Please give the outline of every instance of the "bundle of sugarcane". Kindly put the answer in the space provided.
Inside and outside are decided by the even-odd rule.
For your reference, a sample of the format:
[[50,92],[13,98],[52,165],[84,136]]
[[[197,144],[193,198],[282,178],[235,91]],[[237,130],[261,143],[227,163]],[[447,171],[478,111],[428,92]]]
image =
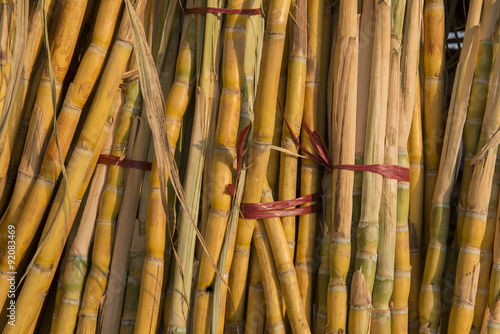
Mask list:
[[[156,0],[17,0],[0,2],[0,330],[4,333],[268,333],[438,333],[500,333],[499,286],[500,270],[498,208],[500,170],[496,151],[500,140],[500,120],[498,116],[500,13],[498,0],[443,1],[439,0],[288,1]],[[450,104],[444,133],[444,106]],[[445,42],[452,36],[458,49]],[[467,8],[466,20],[457,14]]]

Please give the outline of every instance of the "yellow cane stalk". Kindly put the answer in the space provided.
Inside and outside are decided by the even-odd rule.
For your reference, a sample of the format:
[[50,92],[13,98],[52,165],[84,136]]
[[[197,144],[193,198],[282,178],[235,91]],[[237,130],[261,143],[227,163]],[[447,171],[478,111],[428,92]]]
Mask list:
[[[380,195],[382,191],[382,176],[369,172],[363,172],[363,187],[361,197],[361,217],[357,227],[356,240],[357,245],[353,279],[351,289],[348,329],[356,333],[367,333],[370,326],[371,295],[373,289],[377,259],[377,255],[379,228],[379,215],[381,199]],[[389,82],[390,57],[391,47],[390,43],[391,35],[391,2],[381,1],[376,3],[374,8],[375,18],[373,53],[367,118],[364,163],[368,165],[383,163],[384,159],[384,153],[383,146],[385,135]]]
[[473,78],[474,66],[476,62],[479,39],[479,22],[483,0],[471,1],[468,13],[464,39],[464,44],[457,67],[451,100],[443,147],[432,205],[429,246],[427,248],[426,259],[419,300],[420,331],[424,333],[435,333],[439,325],[440,312],[441,306],[440,286],[443,273],[446,254],[446,244],[449,227],[450,198],[454,178],[457,168],[457,157],[461,140],[463,127],[465,122],[467,101],[469,96]]
[[418,307],[418,302],[421,280],[421,253],[423,226],[423,221],[424,181],[423,146],[421,116],[421,101],[420,97],[421,85],[419,80],[416,89],[416,94],[414,111],[408,143],[408,147],[410,163],[410,192],[409,215],[409,236],[411,274],[411,278],[410,293],[408,303],[408,316],[409,320],[408,324],[410,333],[418,333],[419,324]]
[[423,53],[424,69],[424,105],[424,124],[423,128],[424,134],[424,177],[425,181],[424,220],[424,250],[426,250],[429,242],[432,201],[436,183],[443,140],[444,132],[444,113],[445,91],[445,19],[444,0],[425,0],[424,9],[424,49]]
[[[127,15],[122,22],[117,39],[112,49],[93,102],[75,149],[68,164],[67,171],[68,178],[63,187],[59,188],[42,235],[42,243],[39,247],[38,254],[35,258],[17,302],[17,306],[25,310],[18,319],[22,325],[8,328],[6,332],[22,332],[35,318],[43,300],[43,296],[46,286],[50,284],[52,278],[50,273],[56,269],[62,250],[57,249],[59,244],[64,244],[71,225],[68,221],[68,217],[81,185],[83,177],[90,166],[92,156],[95,150],[98,138],[106,123],[109,112],[104,111],[110,109],[121,77],[125,70],[130,55],[132,51],[130,22]],[[142,15],[145,5],[145,1],[138,0],[136,4],[138,15]]]
[[[248,162],[249,167],[246,174],[245,187],[243,198],[243,203],[259,203],[261,198],[264,180],[266,174],[270,151],[269,145],[273,140],[275,116],[271,110],[276,111],[276,100],[278,93],[279,73],[283,52],[288,14],[290,6],[290,0],[271,0],[266,16],[266,29],[264,33],[264,39],[258,87],[255,105],[255,118],[253,132],[253,137],[249,151]],[[229,276],[229,286],[232,298],[228,300],[226,308],[226,330],[243,329],[243,323],[250,245],[254,228],[256,221],[239,219],[236,236],[234,255]]]
[[[340,3],[335,60],[333,71],[334,75],[334,85],[332,107],[332,115],[333,151],[333,164],[355,164],[355,149],[356,109],[358,78],[358,46],[357,23],[357,2],[345,0]],[[332,200],[327,202],[327,207],[331,206],[333,221],[330,233],[329,280],[327,300],[328,332],[332,333],[345,331],[347,326],[348,294],[347,278],[350,266],[351,249],[352,196],[354,180],[354,172],[341,170],[333,170],[331,182],[328,186],[332,191]]]

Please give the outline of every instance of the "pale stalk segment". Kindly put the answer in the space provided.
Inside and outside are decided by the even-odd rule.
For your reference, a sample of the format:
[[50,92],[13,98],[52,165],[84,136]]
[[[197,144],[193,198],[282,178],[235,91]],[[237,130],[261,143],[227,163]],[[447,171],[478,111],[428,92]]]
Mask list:
[[[408,141],[416,102],[417,83],[420,51],[421,25],[423,6],[423,0],[413,0],[408,2],[405,18],[403,49],[401,62],[402,70],[402,78],[401,82],[403,91],[402,110],[399,118],[398,139],[398,166],[410,169],[408,150]],[[408,332],[408,300],[410,292],[411,278],[410,251],[409,215],[410,195],[410,183],[406,181],[398,181],[398,201],[396,233],[396,242],[394,284],[394,289],[391,299],[391,321],[392,333]]]
[[24,55],[20,79],[18,86],[15,92],[15,100],[7,120],[7,125],[0,140],[0,198],[5,201],[4,196],[8,196],[11,191],[5,193],[8,181],[7,169],[15,148],[17,142],[16,137],[18,133],[23,115],[24,105],[27,98],[28,90],[33,90],[33,84],[37,90],[39,83],[32,78],[32,73],[42,45],[42,32],[43,30],[41,13],[43,4],[48,17],[52,16],[56,1],[50,0],[39,1],[29,20],[27,42],[25,46]]
[[[210,209],[206,225],[205,242],[210,255],[215,263],[219,261],[222,248],[231,208],[232,198],[227,191],[228,184],[234,184],[234,161],[236,157],[236,149],[245,76],[244,64],[248,15],[227,15],[224,33],[222,63],[222,90],[220,98],[219,111],[213,149],[210,185]],[[211,288],[214,284],[215,270],[209,261],[208,256],[204,253],[201,260],[197,286],[194,314],[194,331],[201,333],[208,332],[211,327],[211,321],[212,317],[209,311],[215,312],[211,306]],[[242,9],[250,8],[252,1],[234,1],[230,0],[227,8]]]
[[[375,16],[374,11],[375,5],[373,0],[363,0],[362,11],[360,22],[359,43],[358,79],[356,113],[355,165],[363,165],[364,161],[364,157],[366,130],[366,124],[368,112],[370,81],[366,79],[366,73],[371,73],[374,37],[374,32]],[[361,198],[363,178],[363,171],[355,171],[354,175],[353,196],[353,204],[351,234],[351,261],[349,271],[348,280],[349,286],[353,275],[356,252],[357,247],[356,240],[356,233],[361,213]]]
[[[459,251],[455,284],[454,298],[451,310],[448,326],[448,333],[470,333],[474,315],[474,308],[479,277],[480,257],[480,249],[486,228],[486,222],[495,162],[496,156],[493,149],[488,150],[486,158],[476,163],[473,173],[468,191],[468,205],[463,226],[462,244]],[[485,114],[485,119],[488,112],[488,105]],[[488,95],[488,101],[492,94]]]
[[[57,249],[58,245],[65,243],[71,225],[68,221],[68,217],[83,180],[85,173],[91,166],[91,160],[95,150],[98,139],[107,121],[109,112],[120,81],[125,70],[132,50],[130,21],[127,16],[123,20],[116,40],[114,44],[90,110],[74,151],[68,164],[67,171],[67,182],[59,189],[47,219],[47,223],[42,234],[42,240],[31,268],[28,272],[26,280],[17,302],[24,311],[19,318],[21,326],[11,327],[5,332],[23,332],[23,327],[28,326],[33,322],[44,298],[45,292],[52,279],[51,272],[55,272],[62,250]],[[140,0],[135,3],[138,15],[142,15],[146,2]]]
[[[266,314],[265,307],[269,304],[265,302],[263,282],[261,271],[259,265],[260,263],[255,245],[253,245],[251,249],[248,289],[247,305],[245,329],[245,333],[250,334],[259,334],[264,332],[264,328],[266,324]],[[258,235],[256,232],[258,227],[258,223],[254,231],[253,242],[256,242]]]
[[424,48],[423,52],[424,70],[424,100],[423,130],[424,140],[424,186],[425,190],[424,213],[424,243],[423,245],[424,255],[429,242],[432,202],[438,171],[444,132],[445,72],[445,17],[444,0],[425,0],[424,9]]
[[[270,111],[276,111],[276,101],[278,93],[279,73],[283,52],[288,15],[290,4],[290,0],[271,0],[266,15],[267,15],[258,87],[255,105],[255,117],[253,135],[248,155],[248,169],[246,173],[245,186],[243,197],[243,203],[259,203],[261,198],[263,185],[266,174],[272,140],[274,132],[275,113]],[[234,254],[231,265],[231,270],[229,276],[229,287],[231,291],[231,296],[226,307],[226,330],[234,331],[238,328],[243,329],[243,322],[249,258],[250,245],[255,224],[255,220],[247,220],[239,219],[236,236]]]
[[[95,222],[95,232],[92,253],[92,266],[85,284],[78,293],[78,297],[83,290],[83,297],[77,299],[81,304],[78,319],[78,331],[85,331],[96,327],[97,318],[101,299],[106,291],[114,239],[116,222],[122,202],[126,168],[113,164],[109,169],[107,184],[100,200],[98,215]],[[130,131],[134,119],[140,116],[142,101],[138,78],[134,77],[127,85],[125,92],[125,102],[121,112],[111,154],[118,157],[122,157],[127,154],[126,150],[130,136]]]
[[[382,195],[380,212],[378,256],[372,299],[371,326],[371,333],[391,333],[391,309],[389,305],[394,286],[396,239],[398,181],[384,177],[382,187]],[[391,5],[391,56],[389,86],[391,88],[388,95],[387,116],[384,149],[384,163],[390,165],[396,165],[398,161],[398,148],[399,118],[405,115],[398,115],[403,108],[402,89],[401,85],[402,79],[401,59],[402,49],[402,35],[406,1],[393,1]]]
[[410,333],[418,333],[419,326],[418,307],[418,303],[421,281],[421,251],[423,231],[424,171],[424,160],[422,131],[421,96],[421,84],[419,79],[417,84],[414,110],[408,143],[408,147],[410,167],[410,196],[408,226],[409,226],[409,237],[411,276],[410,292],[408,302],[408,329]]
[[466,110],[473,78],[474,66],[476,62],[479,39],[479,21],[481,13],[482,0],[471,1],[468,14],[464,40],[464,44],[457,67],[444,139],[435,191],[433,196],[430,229],[430,239],[427,251],[423,277],[419,300],[420,331],[435,333],[439,325],[441,304],[440,287],[446,255],[446,244],[449,226],[450,200],[452,188],[457,172],[457,156],[459,151],[463,128],[466,116]]
[[[297,0],[291,14],[295,18],[290,23],[290,47],[288,55],[288,65],[285,108],[284,113],[286,119],[291,126],[296,137],[300,136],[304,106],[307,57],[307,0]],[[291,200],[297,198],[297,183],[298,159],[296,155],[280,152],[278,196],[279,200]],[[304,247],[301,250],[297,250],[296,268],[302,300],[308,316],[308,323],[312,324],[310,317],[312,291],[313,285],[308,282],[313,270],[312,255]],[[281,147],[293,153],[298,154],[298,148],[285,122],[279,124],[283,128],[281,134]],[[282,217],[281,222],[285,231],[291,231],[295,234],[296,217]],[[293,259],[293,245],[290,245],[291,253]],[[268,169],[273,165],[269,164]]]
[[[383,177],[377,174],[369,172],[363,172],[363,187],[361,197],[361,214],[356,234],[356,241],[357,245],[353,279],[351,286],[350,305],[348,327],[352,332],[367,333],[370,326],[371,297],[374,283],[377,260],[377,253],[379,234],[379,216]],[[377,1],[374,8],[375,15],[373,53],[372,57],[371,76],[367,117],[364,162],[367,165],[384,163],[384,147],[389,83],[391,42],[391,3],[387,1]]]
[[[65,160],[81,114],[82,109],[96,82],[104,62],[108,47],[113,36],[121,4],[120,0],[108,0],[102,2],[100,8],[92,41],[83,58],[73,82],[70,86],[57,121],[58,138],[51,134],[46,151],[37,151],[36,147],[30,145],[32,137],[28,137],[23,159],[28,158],[26,154],[30,153],[30,158],[21,162],[14,192],[6,218],[5,225],[14,224],[19,232],[17,236],[16,258],[20,261],[24,257],[27,248],[31,243],[47,207],[61,171],[61,162],[58,154]],[[85,12],[86,1],[82,3],[74,2],[65,5],[56,36],[51,56],[52,64],[56,79],[56,92],[58,90],[69,65],[76,41],[77,36],[72,29],[78,29],[83,18],[79,16],[79,11]],[[52,123],[53,109],[49,79],[43,77],[39,88],[32,121],[36,119],[44,121],[49,118],[51,125],[47,125],[47,132],[51,127]],[[42,128],[36,127],[29,131],[36,130],[32,135],[39,136],[45,131],[44,124],[39,124]],[[4,272],[7,264],[4,259],[4,254],[0,254],[0,270]],[[28,169],[33,172],[40,170],[40,174],[36,173],[25,173],[26,161],[34,165]],[[31,153],[43,158],[40,166],[38,160]],[[42,143],[45,139],[37,138],[37,144]],[[73,21],[81,22],[76,26],[72,26]],[[72,35],[73,43],[68,37],[72,31]],[[60,28],[65,21],[68,26]],[[66,36],[69,40],[59,41]],[[0,282],[3,290],[3,278]],[[37,112],[48,113],[42,115]]]
[[[467,212],[464,218],[462,237],[458,255],[453,303],[451,310],[448,329],[448,333],[461,333],[470,332],[474,316],[474,311],[480,271],[481,248],[487,227],[487,217],[493,181],[493,174],[497,148],[488,151],[487,157],[473,158],[470,163],[475,164],[467,195],[468,203]],[[500,54],[498,50],[498,24],[495,33],[495,44],[493,48],[493,58],[486,104],[480,135],[477,142],[477,153],[483,151],[488,145],[490,140],[500,128],[500,118],[498,111],[500,100],[497,88],[500,82]],[[488,1],[483,4],[483,20],[481,25],[498,20],[498,7]],[[490,29],[490,34],[494,33]]]
[[[482,149],[478,146],[478,142],[486,106],[490,79],[490,72],[492,67],[493,47],[493,37],[495,26],[497,19],[497,15],[486,15],[481,19],[480,39],[474,75],[473,83],[471,89],[469,105],[463,133],[464,149],[464,159],[460,192],[460,198],[458,212],[456,237],[457,236],[458,245],[461,246],[462,229],[468,204],[467,200],[468,188],[472,177],[473,167],[470,162],[475,153]],[[499,4],[495,1],[488,0],[484,2],[484,13],[498,13]]]
[[[82,294],[88,271],[88,257],[91,243],[94,235],[95,221],[98,213],[100,201],[108,179],[108,172],[109,168],[105,165],[98,165],[95,170],[84,210],[81,217],[75,239],[69,250],[68,257],[64,270],[62,266],[60,271],[62,279],[61,300],[59,309],[57,315],[57,321],[53,326],[52,331],[55,333],[73,333],[75,329],[78,318],[78,312],[80,308]],[[113,149],[113,143],[115,135],[121,131],[116,131],[117,126],[120,127],[119,121],[113,121],[113,125],[108,134],[102,150],[102,154],[111,154]],[[120,93],[116,97],[112,110],[116,110],[116,114],[120,114],[119,119],[123,114],[123,105],[125,102]],[[79,195],[77,195],[77,203],[85,187],[85,180]],[[73,210],[78,210],[79,205],[75,204]],[[101,136],[105,135],[106,129]]]
[[[38,88],[37,95],[23,154],[18,170],[14,192],[10,201],[10,207],[6,219],[7,224],[20,224],[22,220],[20,216],[27,206],[26,202],[30,194],[40,170],[52,129],[54,113],[54,107],[52,103],[51,90],[48,65],[47,65]],[[52,45],[50,55],[55,78],[56,98],[56,105],[59,105],[61,86],[68,70],[78,37],[77,33],[80,29],[87,4],[87,0],[65,1]],[[56,164],[52,168],[51,174],[58,174]],[[44,215],[31,215],[39,220]],[[63,136],[64,129],[60,128],[59,136]],[[60,148],[62,154],[64,145]],[[51,146],[55,148],[55,143]],[[93,72],[89,71],[87,75]],[[98,73],[94,74],[96,78]]]
[[[339,17],[339,24],[337,30],[337,40],[335,48],[334,79],[332,110],[332,129],[334,146],[333,149],[333,165],[355,163],[355,143],[357,90],[358,84],[358,39],[357,2],[346,0],[340,2]],[[347,326],[348,294],[347,280],[350,266],[351,250],[351,232],[354,176],[354,172],[335,169],[332,174],[331,185],[327,185],[332,191],[332,200],[326,203],[332,212],[332,229],[328,232],[330,237],[329,250],[329,281],[327,299],[328,333],[335,333],[346,330]]]
[[[170,226],[167,230],[167,217],[163,207],[161,191],[161,179],[159,173],[157,157],[155,157],[150,176],[147,214],[146,219],[146,256],[144,261],[141,282],[141,290],[135,330],[136,333],[141,331],[146,332],[155,331],[158,315],[162,281],[163,281],[165,244],[167,240],[170,242],[174,222],[169,222]],[[179,137],[182,119],[186,111],[193,92],[196,66],[196,34],[197,24],[195,15],[187,15],[184,20],[177,61],[174,81],[165,102],[166,125],[169,143],[172,154],[176,149],[176,144]],[[195,3],[191,0],[186,4],[190,8]],[[168,173],[165,173],[165,181],[168,182]],[[169,327],[172,323],[171,316]]]

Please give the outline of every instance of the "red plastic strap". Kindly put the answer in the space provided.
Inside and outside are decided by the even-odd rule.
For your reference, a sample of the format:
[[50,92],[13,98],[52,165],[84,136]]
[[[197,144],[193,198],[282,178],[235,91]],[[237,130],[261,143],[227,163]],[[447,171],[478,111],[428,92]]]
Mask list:
[[127,159],[120,159],[120,157],[111,155],[100,155],[99,157],[98,164],[113,165],[119,166],[122,167],[138,169],[143,170],[150,171],[152,167],[152,163],[143,161],[139,161]]
[[194,7],[196,8],[191,8],[185,9],[185,14],[204,14],[208,13],[215,14],[231,14],[252,15],[260,15],[260,8],[250,9],[234,9],[226,8],[204,7]]
[[362,165],[332,165],[330,161],[331,161],[326,145],[317,131],[312,131],[303,121],[302,125],[310,137],[311,143],[319,155],[314,154],[302,146],[300,142],[286,119],[279,97],[278,102],[281,113],[295,144],[310,158],[318,164],[326,168],[331,173],[335,169],[339,169],[355,171],[367,171],[381,175],[385,177],[402,181],[409,182],[409,170],[410,169],[395,165],[384,164]]
[[321,210],[321,203],[317,203],[312,205],[290,209],[293,207],[319,200],[322,196],[318,193],[307,195],[293,200],[262,203],[242,203],[240,207],[241,215],[246,219],[263,219],[279,217],[298,216],[322,211]]

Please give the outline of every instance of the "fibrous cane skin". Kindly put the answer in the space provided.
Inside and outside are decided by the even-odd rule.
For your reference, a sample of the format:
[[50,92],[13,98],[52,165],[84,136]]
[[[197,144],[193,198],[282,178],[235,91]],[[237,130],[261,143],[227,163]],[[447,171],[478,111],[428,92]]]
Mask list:
[[443,274],[446,252],[446,246],[449,227],[450,200],[454,175],[457,168],[457,157],[466,116],[466,109],[467,103],[461,103],[464,99],[468,100],[473,77],[474,67],[476,61],[479,38],[479,21],[483,0],[471,1],[467,18],[464,42],[464,50],[461,54],[457,68],[446,128],[435,191],[433,195],[431,219],[429,228],[430,234],[430,240],[427,248],[425,264],[419,300],[420,331],[424,333],[435,333],[439,325],[440,312],[441,306],[440,285]]
[[[290,0],[271,0],[267,13],[267,18],[260,69],[259,82],[255,105],[255,117],[252,140],[248,155],[248,168],[246,176],[243,203],[256,203],[260,201],[269,158],[270,149],[268,145],[273,140],[275,116],[276,104],[279,80],[279,73],[283,51]],[[255,224],[255,220],[245,220],[239,219],[236,236],[235,247],[229,277],[229,286],[232,298],[228,300],[226,308],[226,330],[231,331],[240,326],[242,331],[244,310],[250,245]]]
[[[85,173],[89,168],[100,135],[107,121],[109,112],[122,75],[125,71],[128,60],[132,51],[130,22],[127,16],[123,21],[116,41],[113,47],[90,110],[75,149],[68,164],[67,171],[68,176],[66,186],[59,189],[48,217],[42,238],[45,242],[41,247],[32,267],[28,274],[16,304],[25,311],[20,314],[19,321],[20,326],[14,327],[10,326],[6,329],[5,333],[22,333],[25,326],[30,326],[37,314],[43,300],[44,294],[52,279],[51,273],[57,266],[62,250],[57,249],[60,244],[64,244],[71,227],[68,216],[82,184]],[[145,3],[140,0],[136,3],[138,15],[142,15]],[[58,206],[62,206],[60,212]]]

